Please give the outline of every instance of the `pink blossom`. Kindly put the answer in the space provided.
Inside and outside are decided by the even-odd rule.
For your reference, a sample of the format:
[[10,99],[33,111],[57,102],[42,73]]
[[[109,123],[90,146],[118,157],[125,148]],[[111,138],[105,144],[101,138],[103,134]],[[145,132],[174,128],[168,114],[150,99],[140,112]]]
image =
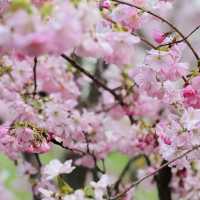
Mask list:
[[114,183],[114,181],[113,177],[110,176],[106,174],[105,174],[103,175],[102,175],[101,179],[97,182],[92,181],[91,183],[90,183],[93,188],[94,186],[95,198],[95,199],[100,200],[104,199],[103,198],[103,196],[106,191],[107,186],[108,186]]
[[138,10],[132,7],[131,7],[124,5],[118,5],[113,11],[111,15],[112,19],[117,22],[118,22],[123,26],[130,30],[136,30],[140,28],[142,24],[142,19],[138,12]]
[[102,0],[100,3],[100,7],[102,8],[109,9],[111,7],[111,3],[110,0]]
[[66,162],[62,164],[59,160],[55,159],[56,160],[52,160],[49,164],[45,166],[43,170],[45,172],[43,172],[46,177],[47,180],[51,180],[52,179],[60,174],[66,173],[67,174],[71,173],[71,172],[76,168],[71,166],[72,164],[72,160],[70,160],[64,161]]
[[154,30],[153,33],[153,39],[159,44],[160,44],[164,41],[166,37],[164,33],[158,30]]
[[27,149],[25,149],[26,152],[31,153],[44,153],[48,152],[51,148],[51,145],[45,141],[43,143],[38,146],[35,146],[31,144]]
[[193,78],[191,84],[186,86],[186,87],[183,88],[183,92],[184,102],[186,105],[191,106],[194,108],[200,108],[200,98],[199,81],[200,79],[198,75],[197,77]]
[[[106,34],[106,39],[111,46],[113,50],[113,53],[110,55],[106,55],[104,58],[107,63],[111,63],[119,65],[131,64],[131,63],[133,60],[134,56],[133,51],[134,53],[134,45],[140,42],[140,40],[139,38],[134,36],[129,33],[128,33],[113,32],[111,33]],[[129,53],[126,52],[129,51]],[[131,48],[131,53],[130,51]]]

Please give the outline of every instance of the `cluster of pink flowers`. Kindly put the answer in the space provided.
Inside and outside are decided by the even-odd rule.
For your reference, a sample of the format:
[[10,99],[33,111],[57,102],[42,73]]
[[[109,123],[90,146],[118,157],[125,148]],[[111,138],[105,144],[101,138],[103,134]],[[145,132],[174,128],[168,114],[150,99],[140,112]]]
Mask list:
[[[33,193],[40,196],[44,200],[87,200],[91,199],[102,200],[111,198],[123,192],[124,187],[115,188],[117,179],[102,169],[101,163],[113,152],[119,152],[132,158],[139,155],[144,155],[148,157],[150,165],[147,171],[157,168],[164,161],[176,160],[169,164],[173,169],[173,181],[171,185],[177,198],[187,195],[187,199],[195,199],[199,189],[195,184],[200,174],[198,148],[177,160],[178,155],[200,146],[200,84],[199,61],[198,53],[188,39],[193,33],[187,36],[161,15],[167,15],[176,1],[163,1],[133,0],[122,1],[108,0],[95,1],[63,0],[14,0],[0,2],[0,147],[0,151],[16,162],[24,164],[24,174],[31,176],[41,172],[38,182],[34,186]],[[62,179],[63,184],[62,174],[70,174],[78,166],[83,166],[91,170],[98,170],[98,180],[89,180],[86,184],[90,191],[89,196],[85,188],[74,190],[66,182],[64,193],[55,180],[55,177]],[[77,156],[62,163],[57,159],[53,160],[47,165],[38,170],[34,165],[23,160],[25,155],[37,155],[51,151],[55,144]],[[134,192],[131,187],[123,196],[123,200],[132,200]],[[167,24],[174,31],[164,29],[162,24]]]

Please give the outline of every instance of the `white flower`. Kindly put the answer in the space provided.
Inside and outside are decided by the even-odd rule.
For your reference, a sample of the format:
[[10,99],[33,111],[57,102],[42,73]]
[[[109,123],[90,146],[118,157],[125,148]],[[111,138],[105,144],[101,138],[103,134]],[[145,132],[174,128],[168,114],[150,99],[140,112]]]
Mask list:
[[93,181],[89,184],[94,188],[95,196],[95,200],[101,200],[105,199],[103,197],[106,191],[107,187],[108,186],[114,183],[115,181],[112,176],[111,178],[109,175],[105,174],[105,176],[104,174],[98,182],[93,182]]
[[84,192],[81,190],[76,190],[73,194],[67,195],[64,197],[64,200],[86,200],[84,196]]
[[190,131],[191,130],[195,129],[200,128],[200,109],[196,109],[190,108],[189,109],[185,111],[182,117],[181,121],[184,126],[184,128],[185,128]]
[[42,200],[56,200],[54,199],[56,198],[52,197],[54,193],[51,191],[46,189],[40,188],[39,187],[39,191],[43,196]]
[[71,166],[72,164],[72,160],[67,160],[64,164],[59,161],[60,160],[54,159],[56,160],[52,160],[49,164],[44,167],[44,169],[43,174],[48,177],[46,177],[47,180],[51,180],[52,179],[60,174],[68,174],[72,172],[72,171],[76,168]]

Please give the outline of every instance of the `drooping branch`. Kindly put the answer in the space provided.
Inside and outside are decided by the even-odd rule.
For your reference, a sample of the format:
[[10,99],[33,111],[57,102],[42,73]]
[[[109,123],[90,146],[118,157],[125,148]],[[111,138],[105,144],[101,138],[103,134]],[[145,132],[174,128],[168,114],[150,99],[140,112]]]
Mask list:
[[199,66],[200,68],[199,63],[200,58],[198,54],[187,39],[185,39],[185,37],[183,33],[176,27],[166,19],[158,15],[151,11],[147,10],[144,8],[138,6],[131,3],[126,2],[118,0],[112,0],[113,2],[117,2],[116,3],[125,5],[136,8],[136,9],[141,10],[141,11],[149,14],[160,20],[166,24],[170,27],[177,33],[181,36],[184,41],[191,50],[196,59],[198,63],[198,68]]
[[193,35],[200,27],[200,25],[198,25],[195,29],[190,32],[186,37],[180,40],[175,41],[163,44],[160,45],[155,48],[158,48],[165,46],[168,46],[176,44],[183,42]]
[[132,33],[131,34],[138,37],[139,37],[142,42],[153,49],[157,49],[157,47],[145,38],[139,35]]

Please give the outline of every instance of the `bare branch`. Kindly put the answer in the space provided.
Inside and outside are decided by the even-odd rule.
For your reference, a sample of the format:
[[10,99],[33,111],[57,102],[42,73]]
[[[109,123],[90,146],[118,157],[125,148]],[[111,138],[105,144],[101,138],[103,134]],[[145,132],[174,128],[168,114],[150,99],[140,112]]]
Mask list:
[[118,190],[118,188],[123,179],[130,167],[132,163],[136,161],[142,157],[144,157],[147,164],[147,165],[151,164],[148,162],[150,162],[147,157],[147,156],[143,154],[139,154],[141,155],[138,155],[134,157],[129,160],[124,168],[120,174],[118,179],[114,185],[114,189]]
[[[124,108],[124,106],[127,106],[124,102],[121,96],[115,93],[115,90],[113,90],[110,88],[105,84],[97,78],[94,76],[89,72],[83,68],[77,63],[72,59],[67,56],[68,55],[62,54],[61,57],[62,57],[70,63],[75,68],[79,71],[81,72],[89,78],[96,84],[100,87],[107,91],[118,101],[120,105]],[[136,122],[135,121],[133,117],[129,115],[129,119],[132,124]]]
[[38,62],[37,57],[34,57],[34,61],[33,72],[34,86],[33,95],[34,97],[37,93],[37,64]]
[[194,49],[190,43],[185,37],[181,31],[171,23],[169,21],[162,17],[156,14],[151,11],[150,11],[138,6],[131,3],[126,2],[118,0],[112,0],[113,2],[117,2],[116,3],[125,5],[136,8],[137,9],[149,14],[155,17],[165,23],[170,27],[182,37],[182,39],[185,39],[185,40],[184,41],[191,50],[193,54],[198,62],[198,67],[200,67],[199,65],[199,61],[200,59],[198,54]]
[[198,146],[195,146],[191,149],[188,150],[182,154],[171,160],[172,161],[167,162],[159,167],[159,168],[152,172],[146,175],[140,179],[133,183],[123,191],[117,195],[113,197],[110,198],[110,200],[116,200],[121,197],[123,196],[130,190],[145,180],[155,175],[164,168],[175,162],[180,159],[184,157],[193,151],[198,149],[200,146],[200,145],[196,145]]
[[78,149],[74,149],[73,147],[73,149],[69,147],[64,146],[62,142],[58,142],[57,140],[53,139],[52,138],[51,142],[56,145],[60,146],[60,147],[70,151],[74,153],[75,154],[85,155],[85,152]]
[[190,32],[186,37],[180,40],[176,41],[163,44],[160,45],[155,48],[157,48],[164,47],[162,46],[167,46],[180,43],[185,41],[186,40],[200,28],[200,25],[198,25],[195,29]]
[[32,189],[33,200],[41,200],[40,194],[36,193],[36,188],[37,184],[40,180],[41,176],[41,170],[42,164],[41,162],[38,154],[33,154],[25,153],[23,154],[24,160],[25,160],[33,166],[37,171],[37,173],[32,175],[29,175],[29,179]]

